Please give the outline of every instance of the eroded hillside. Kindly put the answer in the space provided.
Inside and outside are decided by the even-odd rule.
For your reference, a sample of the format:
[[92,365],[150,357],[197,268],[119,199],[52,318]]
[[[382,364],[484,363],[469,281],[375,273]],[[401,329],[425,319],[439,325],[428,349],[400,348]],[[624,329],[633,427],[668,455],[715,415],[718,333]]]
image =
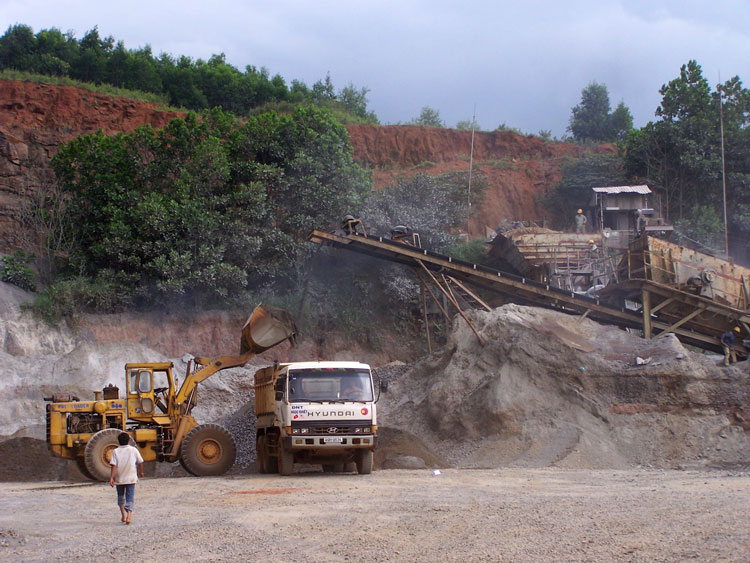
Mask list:
[[[32,193],[50,178],[49,162],[61,145],[80,135],[100,129],[109,134],[129,133],[145,123],[159,129],[175,118],[185,114],[164,110],[153,104],[124,98],[116,98],[73,87],[0,79],[0,223],[0,250],[10,250],[18,244],[14,218]],[[547,218],[537,199],[560,178],[559,167],[566,156],[579,156],[585,149],[611,153],[615,148],[608,144],[592,149],[566,143],[546,142],[537,137],[506,132],[476,133],[473,148],[473,175],[484,178],[487,186],[483,203],[474,212],[469,231],[475,236],[484,236],[487,228],[494,229],[501,220],[538,220]],[[447,172],[468,171],[472,148],[470,131],[408,126],[361,126],[348,126],[355,160],[373,173],[375,187],[380,188],[400,177],[410,177],[420,172],[435,175]]]

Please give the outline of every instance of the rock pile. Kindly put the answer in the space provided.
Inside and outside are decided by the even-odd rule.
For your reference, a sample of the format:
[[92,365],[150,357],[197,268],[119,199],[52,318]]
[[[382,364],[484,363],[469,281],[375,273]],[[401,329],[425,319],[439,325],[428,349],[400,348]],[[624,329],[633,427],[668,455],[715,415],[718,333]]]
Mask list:
[[750,389],[746,362],[726,369],[720,366],[719,357],[688,352],[673,335],[647,340],[621,330],[553,311],[510,304],[488,313],[475,311],[471,317],[487,344],[483,347],[463,321],[456,320],[449,344],[441,351],[419,362],[390,386],[379,409],[380,425],[400,433],[399,445],[380,453],[382,461],[394,456],[413,456],[426,449],[443,464],[467,467],[521,466],[528,467],[625,468],[635,466],[672,467],[708,467],[747,466],[750,462]]
[[[489,313],[475,312],[469,316],[487,344],[483,347],[463,321],[457,318],[446,347],[410,366],[396,362],[375,368],[375,379],[389,383],[378,404],[379,437],[376,468],[505,467],[629,468],[635,466],[669,468],[748,467],[750,460],[750,386],[747,361],[724,369],[719,357],[688,352],[673,335],[646,340],[622,330],[553,311],[508,304]],[[140,343],[99,343],[83,336],[34,324],[33,320],[21,316],[17,304],[22,295],[0,283],[0,357],[5,368],[0,373],[0,438],[0,479],[82,479],[74,463],[55,459],[45,450],[44,396],[60,392],[74,393],[84,398],[111,382],[122,389],[126,361],[168,361],[164,355]],[[257,358],[245,367],[223,371],[202,383],[194,416],[201,423],[216,422],[229,428],[239,446],[233,474],[255,471],[255,422],[252,385],[254,372],[267,361]],[[179,464],[149,464],[149,475],[185,475]],[[187,358],[172,359],[178,379],[182,380]]]

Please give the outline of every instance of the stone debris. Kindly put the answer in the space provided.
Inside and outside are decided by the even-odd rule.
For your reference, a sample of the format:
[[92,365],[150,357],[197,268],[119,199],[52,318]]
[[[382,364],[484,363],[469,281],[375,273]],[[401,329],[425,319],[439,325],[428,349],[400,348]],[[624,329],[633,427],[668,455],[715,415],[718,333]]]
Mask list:
[[[718,365],[717,356],[692,353],[672,335],[649,340],[619,329],[550,310],[509,304],[489,312],[470,312],[471,320],[487,344],[483,347],[461,318],[455,321],[446,346],[413,364],[394,362],[374,368],[375,379],[389,384],[378,402],[379,440],[375,458],[376,467],[406,469],[460,467],[674,468],[747,467],[750,462],[750,388],[746,361],[727,368]],[[0,408],[0,480],[83,479],[74,462],[53,458],[46,449],[43,396],[64,391],[88,398],[109,382],[122,388],[126,361],[164,361],[170,359],[142,344],[128,342],[103,344],[34,326],[33,331],[23,329],[26,318],[13,304],[14,295],[0,291],[0,305],[8,314],[0,322],[0,337],[22,356],[0,351],[5,368],[0,375],[0,392],[6,399]],[[230,474],[255,472],[255,422],[252,386],[254,371],[269,362],[256,357],[248,366],[225,371],[201,383],[193,415],[201,423],[215,422],[226,426],[235,438],[238,456]],[[186,475],[180,464],[148,463],[147,474],[158,476]],[[177,377],[182,381],[188,356],[173,360]]]

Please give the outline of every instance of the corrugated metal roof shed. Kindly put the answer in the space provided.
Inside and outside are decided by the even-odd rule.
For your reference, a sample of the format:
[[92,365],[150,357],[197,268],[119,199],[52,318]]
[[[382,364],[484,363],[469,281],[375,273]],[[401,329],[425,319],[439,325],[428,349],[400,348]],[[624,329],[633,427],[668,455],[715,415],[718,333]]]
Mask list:
[[648,194],[652,193],[650,189],[647,185],[639,185],[637,186],[623,186],[601,187],[595,187],[591,189],[595,192],[613,194],[625,193],[629,193]]

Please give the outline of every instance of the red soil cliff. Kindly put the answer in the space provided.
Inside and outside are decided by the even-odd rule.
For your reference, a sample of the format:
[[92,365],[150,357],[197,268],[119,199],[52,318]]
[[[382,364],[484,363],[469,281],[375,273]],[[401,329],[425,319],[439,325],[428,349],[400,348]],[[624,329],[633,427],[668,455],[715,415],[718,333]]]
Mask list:
[[[50,177],[49,161],[61,145],[77,136],[101,129],[106,133],[129,132],[147,123],[158,129],[182,113],[163,110],[154,104],[108,96],[73,87],[0,79],[0,249],[7,250],[17,246],[15,217],[29,195]],[[545,215],[537,199],[560,178],[559,165],[566,156],[580,156],[586,149],[573,144],[546,142],[534,136],[524,136],[509,132],[480,133],[475,134],[473,153],[473,177],[484,177],[487,186],[483,203],[474,211],[470,225],[470,234],[483,237],[487,228],[494,229],[501,220],[544,219]],[[402,177],[409,177],[421,172],[433,175],[456,171],[469,171],[472,132],[411,126],[362,126],[348,126],[355,160],[364,167],[372,170],[375,187],[380,188]],[[592,149],[602,152],[614,152],[612,145]]]

